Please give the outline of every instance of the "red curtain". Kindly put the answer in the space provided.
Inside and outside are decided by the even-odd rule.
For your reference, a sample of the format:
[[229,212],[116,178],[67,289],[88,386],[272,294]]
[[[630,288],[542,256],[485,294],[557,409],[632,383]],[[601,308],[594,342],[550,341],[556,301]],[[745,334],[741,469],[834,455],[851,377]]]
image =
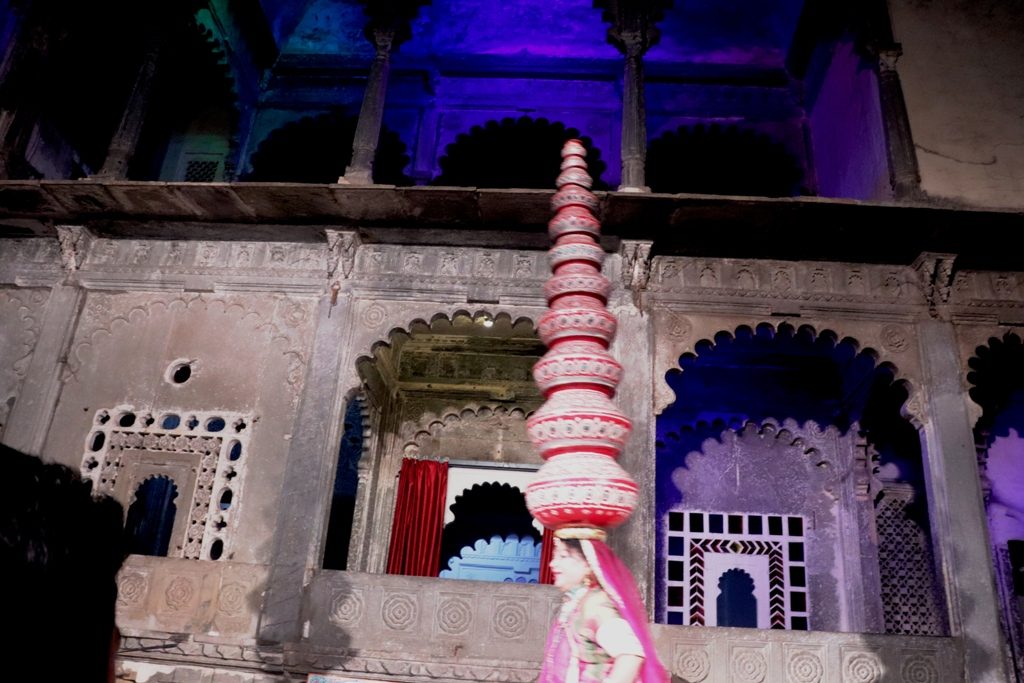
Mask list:
[[553,584],[553,574],[550,566],[550,562],[552,558],[554,534],[551,529],[545,527],[542,539],[542,548],[540,562],[539,584]]
[[395,513],[392,527],[387,567],[387,573],[412,576],[437,577],[439,572],[440,554],[448,473],[448,466],[446,462],[405,458],[400,471]]

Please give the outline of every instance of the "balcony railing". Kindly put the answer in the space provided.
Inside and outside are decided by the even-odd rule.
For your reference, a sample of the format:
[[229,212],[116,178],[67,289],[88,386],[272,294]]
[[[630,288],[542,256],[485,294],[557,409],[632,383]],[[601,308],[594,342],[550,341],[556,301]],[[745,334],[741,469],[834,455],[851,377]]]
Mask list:
[[[555,589],[545,586],[417,578],[333,571],[319,571],[307,587],[302,614],[303,634],[298,642],[269,646],[257,644],[256,630],[268,568],[236,563],[141,557],[132,556],[119,577],[118,622],[124,635],[121,659],[128,666],[144,660],[191,667],[211,667],[256,671],[285,671],[293,675],[327,673],[352,678],[394,681],[452,680],[528,682],[536,679],[548,627],[561,598]],[[655,639],[663,662],[678,680],[690,682],[815,683],[868,683],[884,681],[961,681],[962,645],[959,638],[943,638],[670,626],[654,626]]]

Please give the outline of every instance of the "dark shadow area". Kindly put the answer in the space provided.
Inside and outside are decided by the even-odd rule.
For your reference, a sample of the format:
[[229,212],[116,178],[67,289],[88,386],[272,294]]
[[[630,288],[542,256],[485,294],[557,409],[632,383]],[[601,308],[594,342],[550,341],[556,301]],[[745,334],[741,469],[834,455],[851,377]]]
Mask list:
[[[251,161],[252,170],[242,179],[248,181],[316,183],[336,183],[350,163],[357,118],[340,111],[313,116],[308,116],[274,130],[260,144]],[[381,132],[373,164],[373,183],[404,186],[411,185],[411,180],[402,172],[409,162],[406,145],[397,134],[384,127]]]
[[594,147],[591,140],[574,128],[567,128],[562,123],[523,116],[517,119],[507,118],[473,127],[469,133],[460,134],[454,143],[448,145],[445,156],[440,159],[441,174],[432,181],[432,185],[461,186],[487,188],[527,188],[552,189],[560,172],[561,148],[567,139],[579,138],[587,150],[588,171],[594,181],[594,189],[607,189],[600,177],[607,166],[600,158],[600,150]]
[[358,397],[349,402],[344,418],[343,431],[339,452],[322,567],[326,569],[346,570],[356,496],[358,488],[358,464],[362,455],[364,428],[363,400]]
[[650,142],[646,162],[646,179],[653,192],[664,193],[689,193],[754,196],[795,196],[807,193],[803,186],[805,171],[802,162],[787,152],[784,146],[765,134],[731,125],[727,126],[698,124],[694,126],[683,126]]

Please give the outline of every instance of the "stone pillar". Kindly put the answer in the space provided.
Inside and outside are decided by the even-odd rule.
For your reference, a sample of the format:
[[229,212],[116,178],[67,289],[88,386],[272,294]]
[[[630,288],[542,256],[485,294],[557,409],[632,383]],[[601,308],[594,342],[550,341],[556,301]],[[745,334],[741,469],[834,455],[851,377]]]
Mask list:
[[607,37],[624,56],[623,103],[621,145],[621,182],[618,190],[625,192],[649,192],[645,179],[646,146],[647,142],[643,73],[643,56],[658,40],[658,32],[654,20],[659,16],[662,3],[650,0],[606,0],[597,4],[607,7],[605,18],[612,23]]
[[53,284],[44,312],[39,334],[18,398],[9,416],[4,435],[4,443],[18,450],[37,455],[41,453],[59,400],[63,379],[62,375],[86,294],[78,284],[76,272],[88,246],[89,237],[84,228],[77,226],[57,226],[61,247],[61,259],[65,274],[64,282]]
[[644,599],[648,610],[648,618],[653,620],[655,563],[654,549],[655,517],[655,420],[653,400],[654,360],[651,318],[643,313],[634,302],[629,291],[624,291],[610,309],[618,319],[618,330],[610,351],[624,366],[623,379],[617,390],[617,403],[624,407],[633,424],[633,429],[618,462],[635,480],[639,488],[637,505],[631,517],[620,529],[612,531],[609,538],[614,549],[633,572],[639,592]]
[[100,171],[92,177],[110,179],[124,179],[127,175],[128,167],[140,138],[154,83],[162,42],[153,36],[145,52],[121,119],[108,148],[107,156]]
[[646,146],[647,141],[642,58],[648,47],[641,32],[620,32],[618,44],[625,57],[624,73],[621,145],[621,181],[618,190],[625,192],[649,192],[650,188],[646,186],[645,175]]
[[338,182],[344,184],[363,185],[372,184],[373,163],[381,130],[390,66],[390,57],[395,31],[391,29],[373,28],[372,35],[376,52],[371,67],[354,137],[351,162]]
[[338,297],[334,293],[321,299],[317,314],[317,331],[296,418],[297,429],[293,430],[285,473],[281,484],[282,496],[275,529],[275,542],[265,598],[259,621],[258,638],[261,643],[274,644],[299,641],[301,635],[300,612],[304,590],[309,574],[317,567],[326,532],[342,425],[344,390],[351,386],[355,370],[350,341],[352,300],[347,292]]
[[1004,638],[1000,628],[999,604],[995,586],[986,517],[980,486],[974,439],[968,411],[964,369],[958,356],[955,331],[951,323],[936,320],[918,323],[923,374],[925,407],[924,444],[930,514],[948,601],[949,622],[952,634],[963,638],[965,683],[1000,683],[1009,680],[1003,649]]
[[389,398],[389,404],[381,413],[373,482],[369,490],[374,498],[373,508],[368,513],[369,525],[364,534],[365,552],[364,571],[372,573],[386,573],[390,539],[396,502],[398,477],[404,455],[401,442],[401,428],[404,411],[404,402],[396,395]]
[[879,97],[887,146],[887,151],[890,173],[890,182],[894,195],[898,199],[913,199],[921,197],[919,168],[911,134],[909,119],[899,75],[896,69],[896,64],[902,52],[900,45],[893,43],[877,50],[878,68]]

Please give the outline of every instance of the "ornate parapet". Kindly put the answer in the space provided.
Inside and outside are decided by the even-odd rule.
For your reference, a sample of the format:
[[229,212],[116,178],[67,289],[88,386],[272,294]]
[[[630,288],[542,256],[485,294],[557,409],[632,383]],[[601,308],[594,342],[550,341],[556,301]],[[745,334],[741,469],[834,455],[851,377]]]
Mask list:
[[824,683],[828,681],[841,681],[845,683],[914,682],[962,681],[962,645],[959,639],[910,636],[891,636],[822,632],[805,632],[746,629],[654,626],[653,632],[660,657],[674,677],[690,683],[729,681],[752,683]]
[[[130,556],[119,578],[118,622],[126,637],[118,658],[123,669],[139,670],[158,663],[162,672],[198,667],[252,672],[284,671],[295,679],[309,674],[409,683],[432,680],[528,683],[536,678],[547,627],[561,597],[555,588],[546,586],[406,577],[331,571],[318,572],[306,588],[303,619],[307,623],[302,641],[268,649],[255,642],[255,625],[261,606],[266,567],[234,563]],[[685,681],[745,681],[769,683],[961,681],[962,655],[960,639],[657,625],[652,628],[661,659],[676,677]]]
[[[132,657],[136,646],[143,640],[167,638],[178,643],[188,640],[229,645],[239,649],[255,644],[255,633],[268,569],[264,566],[225,561],[204,561],[131,555],[118,576],[117,622],[126,639],[120,652],[121,657]],[[164,647],[157,651],[186,663],[194,653],[185,649],[176,657]],[[143,656],[153,654],[147,650]]]
[[289,670],[327,673],[344,672],[349,676],[404,681],[436,679],[527,683],[535,679],[547,629],[561,596],[553,587],[520,584],[467,581],[323,571],[313,578],[306,596],[307,638],[293,648],[286,648],[286,666]]

